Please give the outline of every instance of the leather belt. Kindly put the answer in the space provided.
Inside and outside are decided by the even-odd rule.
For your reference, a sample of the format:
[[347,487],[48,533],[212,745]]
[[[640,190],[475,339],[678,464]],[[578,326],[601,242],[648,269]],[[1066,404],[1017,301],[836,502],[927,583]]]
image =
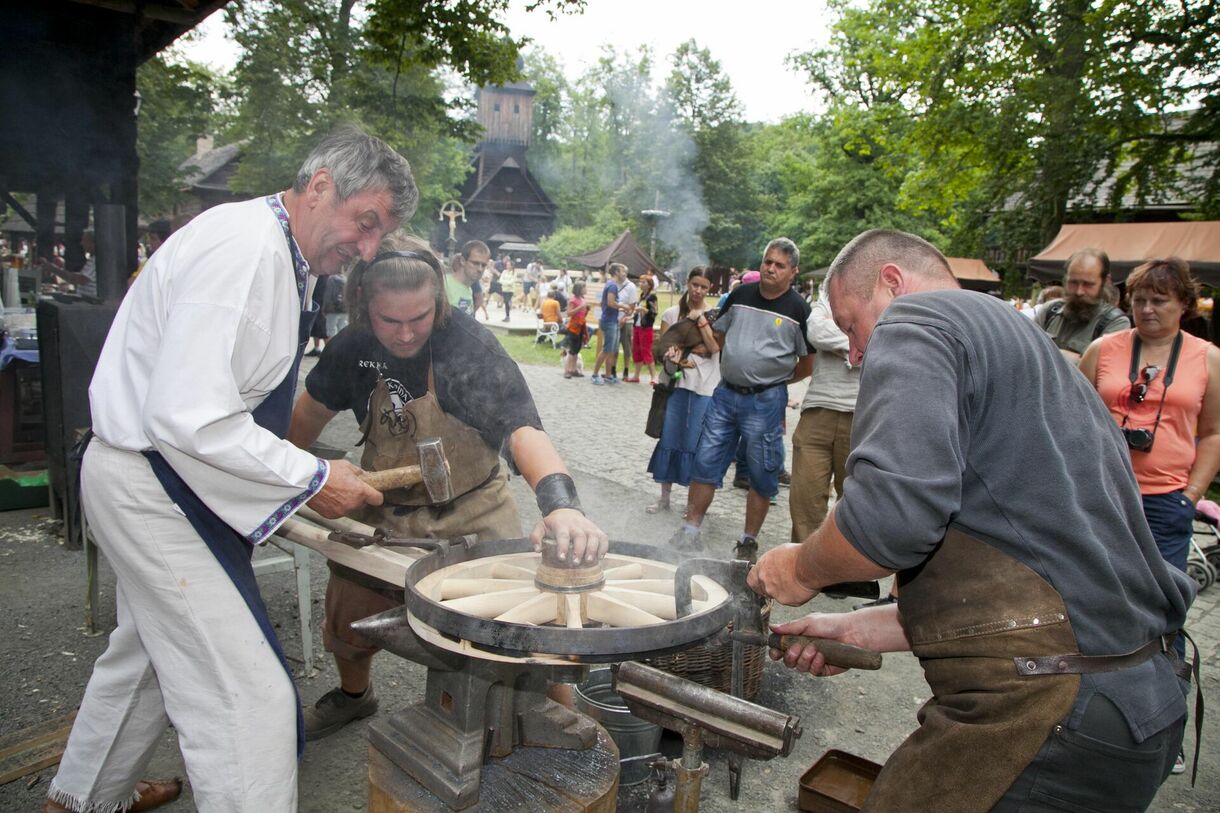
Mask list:
[[1117,671],[1138,665],[1158,654],[1167,654],[1175,671],[1181,675],[1179,664],[1186,669],[1188,678],[1190,668],[1177,658],[1172,646],[1176,632],[1154,639],[1136,650],[1122,655],[1104,656],[1088,656],[1077,654],[1068,654],[1044,656],[1017,657],[1013,659],[1018,673],[1023,676],[1095,673]]
[[764,385],[744,386],[735,385],[722,379],[722,384],[727,388],[737,393],[744,395],[750,395],[757,394],[776,387],[785,385],[789,382],[785,380]]

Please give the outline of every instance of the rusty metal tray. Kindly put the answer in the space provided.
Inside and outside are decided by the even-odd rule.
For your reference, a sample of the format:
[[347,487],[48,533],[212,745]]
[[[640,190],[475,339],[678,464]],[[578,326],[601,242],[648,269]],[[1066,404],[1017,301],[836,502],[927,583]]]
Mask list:
[[798,798],[798,808],[806,813],[855,813],[860,810],[871,790],[873,782],[881,771],[881,766],[864,758],[836,749],[829,749],[801,776]]

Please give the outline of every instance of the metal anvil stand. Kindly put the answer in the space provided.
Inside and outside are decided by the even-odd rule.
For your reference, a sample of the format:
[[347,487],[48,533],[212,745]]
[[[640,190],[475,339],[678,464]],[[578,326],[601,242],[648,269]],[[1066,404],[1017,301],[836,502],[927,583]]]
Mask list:
[[[424,701],[370,723],[370,811],[445,809],[434,802],[460,811],[480,802],[485,809],[512,809],[534,794],[544,803],[547,790],[526,787],[529,774],[545,774],[550,791],[568,802],[553,809],[600,809],[575,801],[593,793],[592,801],[608,791],[612,811],[618,771],[618,750],[596,722],[549,699],[545,693],[549,682],[579,682],[586,676],[588,667],[536,666],[463,657],[427,646],[408,628],[405,606],[360,622],[360,633],[398,655],[428,667]],[[555,787],[557,772],[570,762],[576,787],[565,792]],[[517,801],[502,807],[506,791]]]

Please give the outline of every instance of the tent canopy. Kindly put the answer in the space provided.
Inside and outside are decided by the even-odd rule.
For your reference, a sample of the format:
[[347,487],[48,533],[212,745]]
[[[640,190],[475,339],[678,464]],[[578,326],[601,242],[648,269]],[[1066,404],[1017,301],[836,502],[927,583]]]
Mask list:
[[1195,278],[1207,285],[1220,287],[1220,221],[1064,225],[1051,243],[1030,261],[1029,273],[1043,282],[1062,280],[1065,262],[1075,251],[1085,248],[1099,248],[1107,253],[1111,261],[1111,271],[1114,282],[1122,283],[1133,269],[1149,259],[1175,256],[1187,261]]
[[953,275],[963,287],[969,290],[984,292],[999,288],[1002,284],[998,274],[987,267],[982,260],[972,258],[946,257]]
[[617,262],[627,266],[629,278],[636,278],[650,271],[659,278],[670,282],[668,277],[642,249],[634,238],[630,230],[626,230],[612,241],[594,252],[583,255],[568,258],[570,262],[591,268],[605,270],[610,263]]

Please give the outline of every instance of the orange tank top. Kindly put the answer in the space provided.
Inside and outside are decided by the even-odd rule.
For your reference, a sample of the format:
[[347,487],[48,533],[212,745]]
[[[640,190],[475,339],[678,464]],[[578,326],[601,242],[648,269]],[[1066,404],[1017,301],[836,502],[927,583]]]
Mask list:
[[[1143,495],[1165,494],[1186,487],[1195,458],[1197,426],[1208,381],[1207,354],[1210,344],[1182,331],[1183,341],[1173,379],[1167,394],[1164,385],[1165,369],[1155,377],[1142,403],[1132,403],[1130,373],[1132,344],[1136,331],[1132,329],[1102,336],[1097,365],[1097,390],[1118,425],[1128,428],[1153,430],[1158,409],[1164,404],[1152,449],[1147,452],[1130,450],[1133,469]],[[1137,375],[1137,383],[1142,382],[1142,372]]]

